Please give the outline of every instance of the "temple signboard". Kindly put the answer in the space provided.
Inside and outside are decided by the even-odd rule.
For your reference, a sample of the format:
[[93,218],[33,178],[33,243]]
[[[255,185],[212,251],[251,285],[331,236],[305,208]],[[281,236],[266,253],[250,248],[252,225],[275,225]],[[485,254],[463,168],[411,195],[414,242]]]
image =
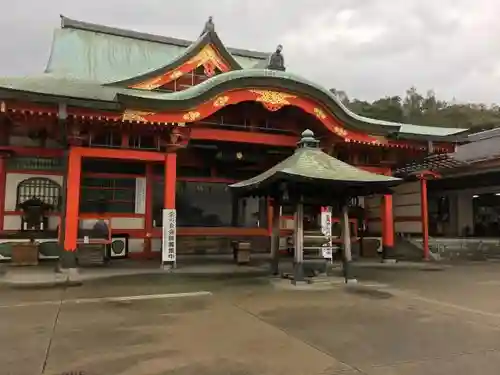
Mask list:
[[332,207],[321,207],[321,231],[324,236],[330,240],[322,246],[322,256],[326,259],[332,259],[333,255],[332,242],[331,238],[332,236]]
[[163,220],[162,243],[162,263],[175,263],[176,259],[176,209],[163,209]]

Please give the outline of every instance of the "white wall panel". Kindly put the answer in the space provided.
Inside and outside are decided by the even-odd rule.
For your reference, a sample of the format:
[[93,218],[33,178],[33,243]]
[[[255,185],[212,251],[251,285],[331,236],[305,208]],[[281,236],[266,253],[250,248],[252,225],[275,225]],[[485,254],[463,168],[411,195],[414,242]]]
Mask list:
[[144,218],[140,217],[112,217],[111,220],[111,227],[113,230],[128,229],[143,229],[144,227]]
[[[6,230],[20,230],[21,228],[21,216],[19,215],[5,215],[4,218],[4,225],[3,229]],[[56,230],[59,224],[60,218],[57,216],[49,216],[48,221],[48,229],[51,230]]]
[[420,217],[421,215],[421,206],[411,205],[413,206],[397,206],[393,207],[394,217],[396,219],[402,217]]
[[52,175],[36,174],[14,173],[7,173],[6,178],[6,184],[5,207],[6,211],[16,211],[17,191],[17,187],[19,183],[26,179],[31,178],[39,177],[40,178],[48,178],[58,183],[62,188],[63,182],[63,175]]
[[145,240],[141,239],[132,238],[128,240],[129,252],[131,253],[135,253],[142,252],[144,249],[144,241]]

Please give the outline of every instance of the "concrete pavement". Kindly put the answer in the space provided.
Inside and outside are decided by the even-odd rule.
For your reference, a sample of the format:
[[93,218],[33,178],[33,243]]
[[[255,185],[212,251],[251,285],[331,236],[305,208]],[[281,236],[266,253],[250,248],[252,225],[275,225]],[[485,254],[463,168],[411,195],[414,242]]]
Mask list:
[[[33,291],[0,289],[0,366],[2,373],[18,375],[78,373],[89,375],[244,374],[330,375],[341,374],[485,374],[497,374],[500,367],[500,302],[497,297],[500,290],[500,264],[483,263],[449,267],[440,271],[368,267],[357,270],[362,286],[351,288],[341,285],[325,291],[284,291],[273,288],[267,280],[244,277],[173,277],[161,275],[134,276],[92,281],[77,288]],[[210,290],[213,295],[127,300],[126,296],[199,291]],[[97,299],[88,303],[75,303],[76,299],[125,296],[119,300]]]

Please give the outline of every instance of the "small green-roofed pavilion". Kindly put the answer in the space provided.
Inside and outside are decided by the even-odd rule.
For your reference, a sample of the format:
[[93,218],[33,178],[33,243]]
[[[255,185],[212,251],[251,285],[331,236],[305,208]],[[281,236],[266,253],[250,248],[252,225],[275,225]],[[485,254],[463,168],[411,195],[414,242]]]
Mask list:
[[304,204],[309,204],[327,206],[336,206],[341,208],[342,214],[341,218],[344,274],[346,281],[350,279],[349,266],[351,259],[351,247],[348,218],[348,201],[353,197],[377,194],[391,194],[391,189],[403,181],[399,178],[372,173],[355,167],[339,160],[322,151],[319,147],[319,141],[315,139],[312,131],[307,130],[302,133],[302,137],[293,155],[266,171],[252,178],[230,185],[233,192],[237,197],[252,196],[261,196],[273,198],[273,228],[271,240],[271,270],[273,274],[279,274],[279,257],[278,253],[279,241],[279,209],[282,204],[289,204],[296,205],[294,239],[294,269],[293,282],[304,280],[303,261],[303,222]]

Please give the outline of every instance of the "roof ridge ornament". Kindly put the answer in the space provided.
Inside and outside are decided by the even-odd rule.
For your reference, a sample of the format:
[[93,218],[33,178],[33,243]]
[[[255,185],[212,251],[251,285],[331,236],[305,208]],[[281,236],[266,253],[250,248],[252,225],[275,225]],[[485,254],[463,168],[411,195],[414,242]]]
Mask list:
[[321,142],[314,137],[314,132],[309,129],[304,130],[301,135],[301,139],[297,144],[297,149],[306,148],[319,148],[319,143]]
[[286,70],[285,65],[284,58],[282,54],[283,47],[280,43],[276,48],[276,52],[272,53],[269,59],[267,69],[275,70],[284,71]]
[[215,26],[213,22],[213,17],[211,16],[210,15],[204,26],[204,28],[200,36],[204,35],[205,33],[214,32],[215,32]]

